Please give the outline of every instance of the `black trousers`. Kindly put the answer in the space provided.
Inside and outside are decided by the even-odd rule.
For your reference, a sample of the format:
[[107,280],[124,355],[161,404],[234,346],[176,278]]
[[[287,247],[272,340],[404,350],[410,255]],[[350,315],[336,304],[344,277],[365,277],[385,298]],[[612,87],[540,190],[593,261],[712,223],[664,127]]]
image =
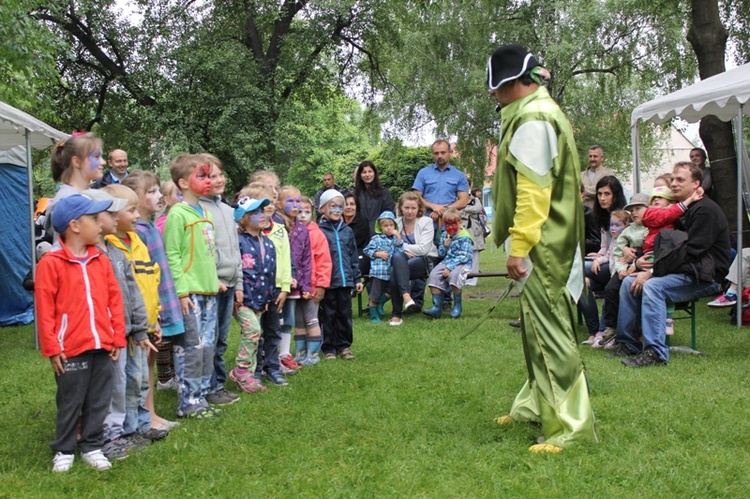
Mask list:
[[344,287],[340,288],[327,289],[320,306],[319,317],[323,334],[322,353],[327,354],[335,354],[340,353],[345,349],[351,347],[353,340],[352,319],[351,288]]
[[[49,444],[55,451],[72,453],[78,444],[83,452],[88,452],[102,448],[104,442],[103,435],[103,424],[109,409],[112,397],[112,384],[115,366],[108,352],[101,350],[94,350],[69,358],[63,363],[64,373],[56,377],[57,389],[56,402],[57,406],[56,429],[56,440]],[[77,435],[79,419],[81,423],[81,437],[77,443]],[[123,350],[120,355],[126,355]]]
[[619,297],[621,282],[618,273],[615,273],[605,287],[604,294],[605,298],[602,310],[602,322],[605,327],[609,327],[616,328],[619,310]]

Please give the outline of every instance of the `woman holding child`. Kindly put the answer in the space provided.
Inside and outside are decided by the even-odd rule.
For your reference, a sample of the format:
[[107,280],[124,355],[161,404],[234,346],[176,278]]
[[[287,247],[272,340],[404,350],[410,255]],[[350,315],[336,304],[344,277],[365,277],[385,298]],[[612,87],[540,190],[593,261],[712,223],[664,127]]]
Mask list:
[[403,303],[402,294],[409,292],[414,303],[413,307],[407,307],[408,312],[418,311],[422,308],[427,277],[438,255],[437,250],[433,242],[434,236],[434,230],[432,220],[424,215],[426,209],[421,195],[413,191],[407,191],[400,198],[398,204],[398,217],[396,221],[399,232],[404,244],[404,251],[393,255],[391,275],[391,291],[393,303],[392,318],[388,325],[398,326],[402,324]]

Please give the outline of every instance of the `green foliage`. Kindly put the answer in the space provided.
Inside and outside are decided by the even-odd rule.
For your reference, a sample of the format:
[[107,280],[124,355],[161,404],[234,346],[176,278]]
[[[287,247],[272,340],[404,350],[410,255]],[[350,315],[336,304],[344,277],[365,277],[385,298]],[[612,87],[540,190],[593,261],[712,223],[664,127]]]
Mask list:
[[378,108],[396,122],[398,131],[412,130],[434,120],[437,136],[457,136],[462,158],[472,176],[481,175],[488,147],[499,142],[499,115],[494,113],[495,104],[487,94],[485,65],[488,57],[497,46],[506,43],[522,43],[551,71],[550,91],[573,123],[583,161],[589,145],[594,142],[605,144],[609,166],[624,172],[630,162],[629,116],[633,107],[660,92],[672,90],[695,75],[695,63],[685,39],[687,12],[684,5],[627,0],[602,2],[590,0],[580,2],[537,0],[523,2],[497,1],[470,2],[437,0],[432,2],[406,2],[396,16],[400,23],[398,38],[385,48],[381,61],[387,84],[374,83],[385,96]]
[[65,45],[29,15],[35,4],[34,0],[3,0],[0,10],[0,101],[21,109],[49,122],[55,116],[53,99],[48,90],[52,82],[57,81],[58,77],[55,65],[55,56],[58,51],[65,49]]
[[378,169],[382,184],[388,188],[393,198],[396,203],[403,192],[410,190],[418,171],[423,167],[433,162],[430,147],[407,147],[397,140],[391,140],[369,159],[375,164]]

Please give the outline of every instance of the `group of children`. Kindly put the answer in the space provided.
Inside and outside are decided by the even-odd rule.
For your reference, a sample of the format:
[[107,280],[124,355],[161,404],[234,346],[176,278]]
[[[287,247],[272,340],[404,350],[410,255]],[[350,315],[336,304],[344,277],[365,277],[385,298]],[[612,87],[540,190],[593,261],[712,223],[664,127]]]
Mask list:
[[[649,261],[653,261],[654,243],[658,234],[663,230],[673,228],[676,221],[686,212],[689,205],[703,197],[703,190],[699,188],[694,195],[682,202],[676,203],[669,185],[669,173],[656,178],[651,194],[634,194],[623,210],[616,210],[610,213],[609,243],[597,253],[586,255],[592,261],[592,272],[597,273],[603,263],[609,262],[610,277],[604,289],[604,300],[599,331],[582,342],[595,348],[614,349],[616,345],[616,336],[621,282],[629,275],[643,271],[637,264],[638,258],[645,256]],[[674,304],[668,304],[665,332],[668,336],[674,334],[674,324],[672,318]]]
[[[222,201],[226,182],[220,161],[210,154],[181,154],[170,165],[171,182],[162,183],[152,172],[134,171],[121,181],[98,190],[82,189],[87,182],[66,183],[47,211],[56,237],[54,246],[39,261],[35,284],[41,353],[51,360],[58,387],[53,472],[67,472],[73,465],[76,447],[80,447],[83,461],[98,470],[110,469],[112,460],[123,459],[155,440],[163,439],[178,423],[157,416],[154,406],[153,389],[177,389],[177,418],[212,419],[240,397],[224,388],[227,378],[246,393],[265,391],[263,379],[276,386],[288,385],[287,376],[324,358],[353,360],[351,294],[363,290],[354,233],[343,220],[344,195],[332,189],[322,193],[318,208],[293,186],[280,187],[275,173],[261,170],[254,173],[249,184],[239,192],[235,209]],[[450,315],[457,318],[461,312],[461,289],[471,264],[471,238],[459,231],[460,215],[447,212],[440,251],[446,262],[434,270],[429,282],[435,296],[452,289],[456,304]],[[93,134],[82,134],[54,146],[52,167],[62,181],[101,172],[102,142]],[[372,296],[385,295],[392,252],[403,250],[392,212],[384,213],[367,252],[381,262],[382,274],[374,277]],[[240,323],[241,335],[234,368],[228,372],[224,358],[232,316]],[[315,207],[323,214],[317,224],[312,218]],[[297,355],[290,354],[292,334]]]

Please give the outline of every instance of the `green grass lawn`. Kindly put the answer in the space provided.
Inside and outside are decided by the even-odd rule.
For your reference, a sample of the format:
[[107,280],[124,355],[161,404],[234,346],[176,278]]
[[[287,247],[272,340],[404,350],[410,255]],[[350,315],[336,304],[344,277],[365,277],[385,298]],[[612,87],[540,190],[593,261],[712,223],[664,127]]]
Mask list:
[[[347,497],[351,496],[510,497],[617,497],[622,496],[745,497],[750,486],[748,353],[750,329],[731,327],[726,311],[709,309],[703,301],[698,307],[698,346],[705,356],[673,354],[670,366],[636,370],[622,366],[618,360],[604,359],[602,351],[583,347],[600,443],[563,450],[559,455],[533,455],[527,450],[539,434],[537,427],[521,424],[501,428],[491,420],[507,412],[526,375],[520,335],[506,324],[518,316],[518,299],[508,298],[475,333],[462,342],[459,338],[491,304],[492,300],[466,298],[463,318],[456,320],[409,316],[402,327],[372,326],[366,318],[355,319],[355,362],[325,361],[294,376],[287,388],[270,387],[264,394],[246,394],[217,421],[186,421],[165,440],[99,474],[78,460],[70,473],[60,476],[50,473],[52,453],[47,443],[54,438],[55,386],[50,364],[34,349],[33,327],[0,328],[0,496],[194,496]],[[478,288],[467,288],[467,294],[496,292],[507,286],[503,278],[483,278]],[[175,393],[157,393],[157,405],[162,415],[174,418]],[[483,270],[500,270],[504,261],[500,252],[482,254]],[[673,345],[689,345],[689,321],[678,321]],[[232,366],[239,329],[234,325],[228,360]]]

